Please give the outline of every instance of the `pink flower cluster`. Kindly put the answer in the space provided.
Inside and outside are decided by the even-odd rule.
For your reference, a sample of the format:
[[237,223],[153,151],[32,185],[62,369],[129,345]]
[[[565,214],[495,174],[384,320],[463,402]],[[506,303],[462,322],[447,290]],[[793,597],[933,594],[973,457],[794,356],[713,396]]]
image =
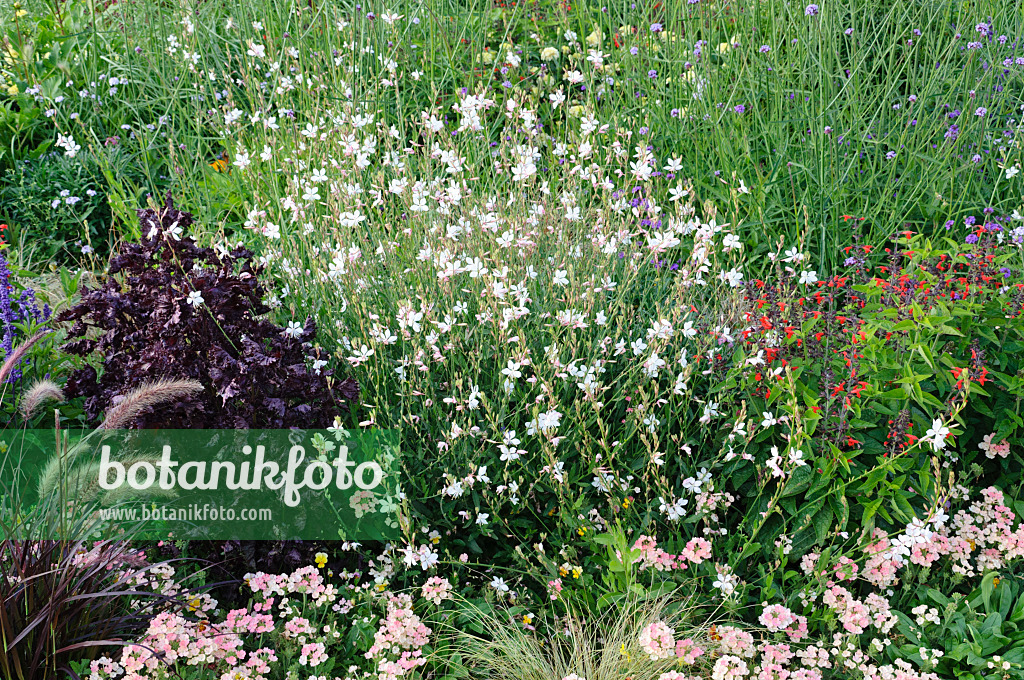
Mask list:
[[123,680],[142,680],[151,674],[156,675],[170,664],[181,663],[191,665],[223,664],[229,667],[239,666],[246,654],[242,649],[243,640],[224,624],[208,625],[205,620],[191,621],[175,613],[164,612],[157,615],[150,623],[145,637],[137,643],[124,647],[119,664],[115,664],[108,658],[104,657],[91,664],[91,680],[97,680],[112,677],[111,673],[119,667],[124,672]]
[[662,660],[672,658],[675,654],[675,647],[674,630],[664,622],[658,621],[648,625],[640,632],[639,641],[641,648],[652,660]]
[[436,605],[440,605],[443,601],[452,598],[452,587],[450,582],[446,578],[434,576],[429,579],[422,587],[422,597]]
[[412,610],[412,597],[405,594],[390,594],[387,605],[387,614],[380,624],[374,638],[374,644],[365,655],[366,658],[377,662],[379,680],[394,680],[405,675],[414,669],[426,663],[426,659],[422,655],[422,649],[428,642],[431,631]]
[[785,632],[792,641],[798,642],[808,635],[807,617],[793,613],[789,608],[779,604],[769,605],[764,602],[764,608],[758,620],[771,632]]
[[[184,666],[200,666],[215,670],[222,677],[234,680],[266,680],[279,659],[274,647],[260,646],[250,652],[245,651],[243,636],[268,634],[281,642],[293,645],[300,664],[312,668],[328,661],[329,626],[322,627],[297,614],[300,608],[284,600],[287,596],[301,595],[307,606],[322,607],[338,598],[334,585],[325,584],[317,568],[309,565],[290,574],[272,575],[261,573],[247,575],[246,581],[259,600],[249,608],[230,610],[222,622],[212,624],[205,612],[216,608],[216,602],[204,594],[193,596],[172,581],[173,570],[154,570],[150,573],[142,572],[135,577],[139,583],[170,584],[161,590],[183,596],[188,604],[186,615],[168,611],[161,612],[152,619],[144,637],[133,644],[125,646],[118,661],[103,657],[92,662],[90,680],[142,680],[165,677],[167,669]],[[281,596],[278,621],[273,615],[276,596]]]
[[697,537],[689,540],[679,555],[673,555],[657,547],[656,538],[642,534],[634,543],[633,550],[640,550],[639,570],[652,568],[658,571],[670,571],[678,569],[686,569],[690,564],[698,565],[711,556],[712,543],[704,538]]
[[[899,570],[909,562],[924,567],[930,567],[943,557],[949,557],[954,573],[970,576],[989,570],[1002,568],[1007,561],[1024,555],[1024,525],[1013,528],[1015,515],[1003,502],[1003,493],[994,486],[981,491],[982,499],[971,503],[967,509],[958,511],[948,524],[940,509],[930,521],[931,528],[925,528],[921,522],[908,528],[906,535],[891,538],[878,528],[873,532],[873,540],[865,548],[864,578],[877,587],[891,587],[897,583]],[[968,492],[961,487],[959,494],[965,498]]]

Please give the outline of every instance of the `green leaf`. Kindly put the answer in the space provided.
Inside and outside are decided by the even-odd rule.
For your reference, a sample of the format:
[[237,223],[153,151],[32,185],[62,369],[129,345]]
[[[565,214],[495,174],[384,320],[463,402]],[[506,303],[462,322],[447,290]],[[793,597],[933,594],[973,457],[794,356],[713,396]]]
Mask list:
[[796,495],[807,489],[810,485],[814,474],[813,468],[809,465],[803,465],[795,470],[787,482],[783,490],[782,497],[784,498]]
[[815,514],[812,523],[814,527],[816,539],[816,543],[823,543],[833,525],[833,511],[828,507],[823,507]]

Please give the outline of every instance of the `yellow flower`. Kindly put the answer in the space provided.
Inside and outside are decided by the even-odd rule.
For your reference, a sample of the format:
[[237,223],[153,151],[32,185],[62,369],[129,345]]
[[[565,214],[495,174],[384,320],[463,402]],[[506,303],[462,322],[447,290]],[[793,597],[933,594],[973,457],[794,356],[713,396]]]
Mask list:
[[323,552],[317,552],[314,557],[317,567],[321,568],[325,567],[327,562],[328,558],[327,554]]
[[731,45],[727,42],[723,42],[718,45],[718,51],[723,54],[727,53],[731,49]]
[[586,527],[582,527],[578,529],[578,533],[580,536],[584,536],[587,532],[587,528]]
[[542,61],[549,62],[554,60],[559,57],[559,50],[553,46],[549,46],[540,51],[540,57]]
[[600,45],[603,38],[603,33],[598,29],[594,29],[585,39],[588,45],[592,47],[596,47]]
[[377,583],[376,588],[379,592],[383,592],[387,588],[388,584],[387,582],[383,582],[383,583],[378,584]]
[[582,573],[582,571],[580,567],[574,567],[572,571],[572,575],[574,579],[579,579]]
[[622,505],[623,509],[627,509],[630,505],[630,498],[629,500],[628,498],[623,501]]
[[1000,580],[998,577],[994,577],[993,580],[993,587],[999,586]]
[[187,606],[190,611],[196,611],[200,606],[201,602],[199,597],[195,597],[189,601]]
[[530,614],[525,614],[522,618],[524,624],[529,626],[532,622],[532,615]]

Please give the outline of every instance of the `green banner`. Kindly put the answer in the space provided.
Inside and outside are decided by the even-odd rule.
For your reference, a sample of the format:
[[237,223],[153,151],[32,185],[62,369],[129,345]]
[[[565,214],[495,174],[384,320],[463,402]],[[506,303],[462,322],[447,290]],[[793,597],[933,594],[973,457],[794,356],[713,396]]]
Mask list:
[[402,495],[398,482],[398,440],[396,432],[385,430],[101,430],[82,433],[29,430],[6,432],[0,446],[0,522],[5,537],[35,540],[57,539],[85,531],[97,537],[129,536],[136,539],[285,540],[393,540],[400,536],[399,518]]

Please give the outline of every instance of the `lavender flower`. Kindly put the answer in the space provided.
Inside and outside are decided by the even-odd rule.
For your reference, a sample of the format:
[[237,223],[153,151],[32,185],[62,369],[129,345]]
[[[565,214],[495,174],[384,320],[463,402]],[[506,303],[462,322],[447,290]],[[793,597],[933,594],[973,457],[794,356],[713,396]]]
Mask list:
[[[36,303],[34,291],[26,287],[17,298],[11,296],[14,288],[11,282],[12,273],[6,259],[0,254],[0,324],[2,324],[3,336],[0,343],[5,358],[13,351],[16,341],[21,341],[22,329],[18,326],[29,321],[38,324],[46,322],[50,316],[50,309],[46,304],[41,311]],[[22,370],[15,368],[7,378],[7,382],[13,382],[22,376]]]

